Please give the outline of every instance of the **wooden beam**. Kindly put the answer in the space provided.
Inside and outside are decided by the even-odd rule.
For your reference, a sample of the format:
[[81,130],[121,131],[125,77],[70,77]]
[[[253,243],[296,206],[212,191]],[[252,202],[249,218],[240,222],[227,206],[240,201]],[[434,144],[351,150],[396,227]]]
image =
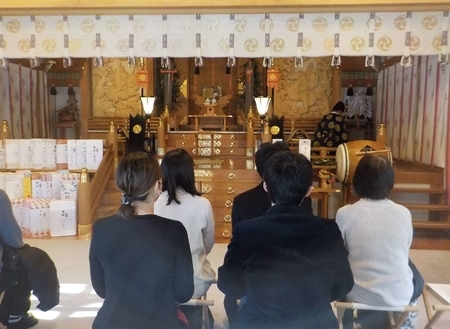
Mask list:
[[330,109],[332,109],[335,104],[341,100],[341,69],[338,67],[333,67],[332,84],[332,104],[330,104]]
[[88,139],[88,120],[92,112],[92,95],[91,90],[92,82],[91,84],[92,76],[92,70],[91,59],[86,59],[81,71],[80,88],[80,121],[81,127],[80,131],[82,139]]
[[305,13],[328,12],[355,12],[428,11],[441,11],[450,9],[449,0],[434,0],[430,1],[416,0],[299,0],[295,1],[289,0],[250,0],[246,1],[236,0],[225,0],[215,3],[204,0],[154,0],[150,2],[146,0],[137,0],[126,2],[122,0],[98,0],[94,2],[89,0],[49,0],[44,2],[36,0],[23,1],[11,0],[2,0],[0,7],[1,15],[40,15],[85,14],[111,14],[115,15],[134,14],[190,14],[257,13],[287,13],[300,12]]
[[401,61],[401,56],[396,56],[389,58],[382,62],[380,65],[379,69],[383,69],[389,67],[398,63]]

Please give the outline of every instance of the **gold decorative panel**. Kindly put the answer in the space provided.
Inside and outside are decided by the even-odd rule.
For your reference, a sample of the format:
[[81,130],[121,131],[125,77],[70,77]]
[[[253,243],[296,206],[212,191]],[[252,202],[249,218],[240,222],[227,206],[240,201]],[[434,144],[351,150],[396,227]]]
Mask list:
[[139,88],[136,83],[135,67],[128,68],[127,59],[123,58],[103,58],[104,66],[92,67],[92,100],[93,116],[100,117],[128,117],[129,114],[135,115],[141,113],[141,104],[139,94]]
[[275,114],[278,116],[310,118],[319,118],[330,112],[330,103],[332,75],[331,57],[322,57],[320,58],[309,58],[304,60],[304,67],[294,68],[294,63],[292,58],[281,58],[276,60],[276,66],[281,71],[280,88],[275,91]]
[[202,194],[206,194],[211,192],[213,189],[212,185],[210,184],[205,183],[203,184],[202,185]]
[[194,173],[195,177],[213,177],[213,172],[209,170],[200,170],[194,169]]
[[201,148],[207,147],[211,147],[211,140],[199,140],[198,142],[198,146]]

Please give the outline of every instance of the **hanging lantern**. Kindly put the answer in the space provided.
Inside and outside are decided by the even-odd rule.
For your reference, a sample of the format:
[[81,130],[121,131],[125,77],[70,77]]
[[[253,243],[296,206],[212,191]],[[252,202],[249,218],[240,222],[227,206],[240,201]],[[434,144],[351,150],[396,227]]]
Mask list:
[[273,88],[278,89],[279,85],[280,77],[280,71],[277,69],[268,69],[267,72],[267,85],[269,88]]
[[148,71],[143,70],[140,70],[136,71],[136,85],[142,88],[148,88],[149,76]]

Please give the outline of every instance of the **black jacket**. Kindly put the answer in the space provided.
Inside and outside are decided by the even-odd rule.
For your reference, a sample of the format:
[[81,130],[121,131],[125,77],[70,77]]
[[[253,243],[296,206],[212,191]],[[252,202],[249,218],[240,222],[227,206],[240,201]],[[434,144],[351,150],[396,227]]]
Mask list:
[[130,221],[115,215],[99,220],[94,224],[89,256],[92,285],[96,292],[104,301],[93,323],[93,329],[121,329],[125,328],[136,329],[174,329],[179,327],[176,302],[182,303],[188,301],[192,297],[194,290],[192,260],[187,233],[182,223],[155,215],[135,215]]
[[344,245],[339,228],[335,222],[323,219],[307,213],[299,205],[275,205],[270,208],[265,215],[240,222],[236,226],[224,260],[224,264],[218,270],[218,288],[227,295],[239,298],[246,297],[246,305],[240,312],[240,328],[257,329],[338,329],[338,324],[331,307],[330,302],[345,296],[353,287],[353,277],[347,257],[348,253]]
[[28,272],[28,277],[33,293],[38,299],[40,303],[36,306],[43,311],[47,311],[59,304],[59,281],[57,275],[57,271],[54,263],[46,252],[36,247],[32,247],[26,244],[24,247],[15,250],[19,256],[19,266],[22,266],[26,268]]

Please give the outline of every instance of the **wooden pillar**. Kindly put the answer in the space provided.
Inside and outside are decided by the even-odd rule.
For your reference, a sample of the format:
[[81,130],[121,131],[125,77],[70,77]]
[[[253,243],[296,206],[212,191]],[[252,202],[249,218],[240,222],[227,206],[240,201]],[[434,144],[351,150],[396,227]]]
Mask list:
[[265,143],[267,142],[271,143],[272,141],[272,134],[270,133],[269,126],[267,122],[264,122],[264,126],[263,131],[261,135],[261,143]]
[[147,92],[147,96],[153,96],[155,95],[154,84],[154,59],[152,58],[148,58],[146,59],[146,63],[148,74],[148,79]]
[[249,117],[251,118],[248,118],[247,132],[246,137],[246,156],[253,156],[254,154],[254,150],[255,140],[253,124],[253,117]]
[[107,139],[108,145],[113,144],[114,164],[115,169],[118,165],[119,160],[118,153],[118,137],[117,132],[115,128],[115,124],[113,120],[112,122],[111,120],[109,130],[107,135]]
[[330,108],[332,108],[337,102],[341,101],[341,71],[339,67],[333,67],[332,84],[332,104],[330,104]]
[[165,139],[166,135],[163,118],[160,118],[159,120],[159,124],[157,130],[158,147],[157,151],[157,155],[164,155],[166,146]]
[[387,138],[385,126],[383,123],[380,123],[378,128],[377,130],[376,141],[380,143],[387,144]]
[[80,132],[81,134],[80,139],[88,139],[88,119],[92,112],[91,82],[91,78],[92,68],[91,59],[86,59],[81,71],[80,88],[80,123],[81,127]]
[[91,239],[92,226],[91,191],[91,182],[90,184],[87,168],[83,168],[80,177],[80,181],[78,185],[77,190],[78,195],[77,198],[78,220],[78,237],[84,239]]

